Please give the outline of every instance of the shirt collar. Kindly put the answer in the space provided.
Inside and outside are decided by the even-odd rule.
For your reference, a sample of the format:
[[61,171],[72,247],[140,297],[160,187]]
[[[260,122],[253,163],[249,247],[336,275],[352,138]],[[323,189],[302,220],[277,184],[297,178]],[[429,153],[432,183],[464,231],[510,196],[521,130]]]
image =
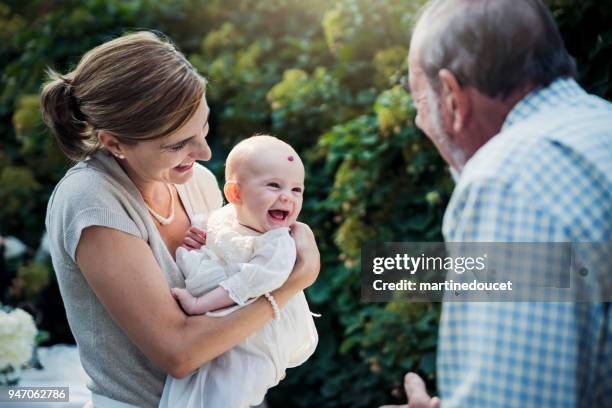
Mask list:
[[552,82],[549,86],[537,88],[530,93],[517,103],[507,116],[504,122],[501,130],[503,131],[518,122],[520,122],[539,112],[543,109],[570,103],[580,96],[587,94],[573,78],[559,78]]

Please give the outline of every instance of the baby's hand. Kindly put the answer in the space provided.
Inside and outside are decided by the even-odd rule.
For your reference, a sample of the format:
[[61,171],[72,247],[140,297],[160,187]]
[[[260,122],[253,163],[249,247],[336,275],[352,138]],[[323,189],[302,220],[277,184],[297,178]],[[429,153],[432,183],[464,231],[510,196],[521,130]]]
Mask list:
[[181,246],[188,250],[196,250],[201,248],[206,242],[206,232],[198,227],[192,226],[187,232],[185,237]]
[[207,311],[202,303],[197,301],[199,300],[190,294],[186,289],[178,288],[172,288],[171,291],[173,297],[180,305],[186,314],[190,315],[194,315],[206,313]]

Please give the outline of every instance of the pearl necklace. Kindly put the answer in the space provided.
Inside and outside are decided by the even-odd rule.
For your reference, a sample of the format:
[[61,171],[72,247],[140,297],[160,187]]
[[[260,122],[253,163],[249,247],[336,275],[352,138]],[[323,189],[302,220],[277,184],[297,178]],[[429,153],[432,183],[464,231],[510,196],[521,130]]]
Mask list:
[[165,184],[167,188],[170,195],[171,203],[170,201],[171,210],[170,214],[167,218],[162,216],[151,208],[145,201],[145,204],[151,215],[161,224],[165,226],[173,222],[175,217],[174,198],[169,184]]

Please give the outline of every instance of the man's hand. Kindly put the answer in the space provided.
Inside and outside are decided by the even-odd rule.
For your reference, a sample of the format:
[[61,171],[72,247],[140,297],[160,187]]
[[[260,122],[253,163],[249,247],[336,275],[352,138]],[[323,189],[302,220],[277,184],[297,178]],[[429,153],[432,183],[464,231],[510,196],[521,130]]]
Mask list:
[[431,398],[427,393],[423,380],[415,373],[407,373],[404,378],[404,388],[408,399],[408,403],[403,405],[389,405],[381,406],[380,408],[441,408],[441,401],[438,397]]

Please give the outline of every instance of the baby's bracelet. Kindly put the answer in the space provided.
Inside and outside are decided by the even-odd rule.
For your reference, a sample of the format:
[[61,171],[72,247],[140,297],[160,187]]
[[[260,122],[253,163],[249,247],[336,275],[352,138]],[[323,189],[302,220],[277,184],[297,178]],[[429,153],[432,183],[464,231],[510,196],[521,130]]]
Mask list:
[[273,309],[274,315],[274,320],[279,321],[280,319],[280,309],[274,297],[268,292],[264,293],[264,295],[270,303]]

